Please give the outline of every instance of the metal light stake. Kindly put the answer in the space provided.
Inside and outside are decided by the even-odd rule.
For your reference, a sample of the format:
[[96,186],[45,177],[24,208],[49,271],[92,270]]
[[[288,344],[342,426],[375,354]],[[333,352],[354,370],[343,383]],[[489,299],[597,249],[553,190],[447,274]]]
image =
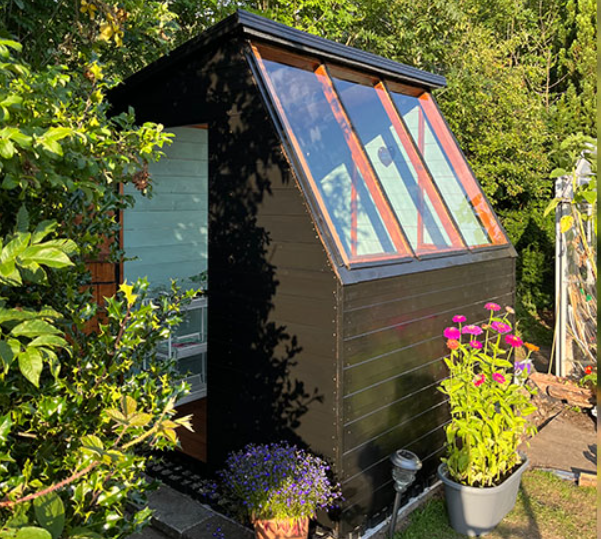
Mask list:
[[401,499],[402,495],[413,482],[417,472],[421,469],[422,465],[421,461],[414,452],[406,450],[397,450],[390,457],[393,466],[392,473],[396,494],[392,513],[389,537],[392,538],[396,527],[397,515],[400,508]]

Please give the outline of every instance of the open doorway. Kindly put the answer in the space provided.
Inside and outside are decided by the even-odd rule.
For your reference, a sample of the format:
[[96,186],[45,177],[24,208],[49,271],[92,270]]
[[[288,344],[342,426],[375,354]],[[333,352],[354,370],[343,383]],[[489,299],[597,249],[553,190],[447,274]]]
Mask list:
[[[150,284],[152,293],[158,295],[169,288],[173,279],[184,289],[208,289],[207,275],[208,261],[208,129],[203,126],[185,126],[167,129],[174,135],[173,143],[164,149],[165,157],[148,167],[152,182],[152,197],[146,197],[132,185],[126,186],[125,193],[134,197],[135,206],[123,212],[123,246],[128,260],[123,265],[123,276],[129,283],[146,276]],[[208,299],[206,294],[196,298],[182,310],[183,320],[171,337],[160,345],[157,351],[159,357],[171,357],[177,359],[180,372],[185,375],[191,392],[176,404],[180,415],[193,415],[194,434],[181,428],[179,434],[182,452],[196,459],[206,462],[207,339]]]

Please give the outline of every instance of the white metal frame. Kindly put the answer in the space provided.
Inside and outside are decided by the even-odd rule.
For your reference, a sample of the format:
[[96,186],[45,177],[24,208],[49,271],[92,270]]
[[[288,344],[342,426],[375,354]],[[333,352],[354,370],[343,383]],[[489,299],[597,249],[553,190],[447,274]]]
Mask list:
[[[185,378],[191,388],[190,393],[176,403],[176,405],[181,405],[206,397],[207,393],[207,335],[205,329],[205,324],[208,313],[208,299],[207,296],[193,299],[191,303],[181,309],[182,314],[192,311],[200,310],[200,331],[184,335],[176,336],[170,336],[165,342],[166,348],[166,352],[158,352],[156,356],[165,358],[169,357],[179,360],[198,355],[201,355],[201,366],[200,373],[191,375]],[[194,344],[187,346],[177,346],[180,343],[184,344],[186,340],[194,340]]]

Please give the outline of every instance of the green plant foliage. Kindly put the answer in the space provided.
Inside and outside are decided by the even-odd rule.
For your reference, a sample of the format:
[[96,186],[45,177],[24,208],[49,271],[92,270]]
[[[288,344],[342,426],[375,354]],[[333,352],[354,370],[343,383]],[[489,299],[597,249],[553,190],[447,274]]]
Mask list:
[[[70,37],[59,34],[68,27],[66,19],[48,30],[51,43],[42,53],[40,41],[26,43],[27,56],[36,60],[33,64],[22,59],[22,45],[14,39],[0,38],[0,293],[0,537],[54,539],[63,537],[102,538],[123,537],[137,530],[151,518],[147,508],[126,517],[125,504],[128,498],[142,499],[149,486],[142,473],[148,449],[170,449],[177,443],[176,428],[189,427],[188,418],[174,419],[174,403],[187,391],[173,361],[157,360],[154,349],[180,320],[179,308],[194,292],[182,294],[176,288],[151,301],[146,282],[122,285],[116,297],[107,299],[97,335],[84,332],[87,323],[100,314],[88,286],[91,278],[86,264],[102,255],[106,261],[119,261],[123,255],[115,239],[119,229],[116,213],[132,204],[131,199],[120,194],[120,185],[145,172],[148,162],[160,156],[159,148],[170,141],[157,124],[134,125],[133,112],[109,119],[105,93],[118,80],[117,51],[145,25],[129,32],[125,20],[135,20],[144,3],[130,2],[132,19],[120,12],[118,23],[108,27],[117,5],[104,2],[92,18],[88,9],[70,15],[84,18],[91,33]],[[4,24],[19,14],[19,29],[35,33],[38,17],[68,9],[64,3],[14,2],[2,14]],[[54,60],[44,67],[35,56],[49,53]]]
[[[493,314],[501,308],[492,302],[485,306],[490,312],[489,322],[484,329],[475,325],[465,324],[465,318],[459,315],[453,318],[460,326],[446,328],[444,332],[451,355],[444,359],[451,375],[441,382],[439,390],[449,397],[451,420],[445,428],[447,440],[447,456],[441,460],[446,464],[450,476],[454,481],[468,486],[485,487],[494,486],[502,482],[520,461],[517,449],[525,433],[533,434],[536,428],[527,425],[526,417],[536,410],[530,399],[530,394],[535,391],[523,384],[532,368],[529,358],[532,351],[538,348],[513,335],[507,312],[501,317]],[[516,361],[513,351],[525,344],[529,350],[528,356],[523,361]]]

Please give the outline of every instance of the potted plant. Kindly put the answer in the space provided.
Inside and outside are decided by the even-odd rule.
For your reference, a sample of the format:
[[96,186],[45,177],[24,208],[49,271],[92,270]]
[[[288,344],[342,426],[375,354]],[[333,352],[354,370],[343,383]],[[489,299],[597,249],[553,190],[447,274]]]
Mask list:
[[317,510],[333,508],[336,502],[341,499],[340,486],[332,482],[328,476],[330,468],[322,459],[285,442],[262,445],[249,444],[241,451],[230,454],[223,471],[219,472],[223,494],[229,500],[237,504],[243,514],[251,520],[257,539],[306,539],[308,535],[310,518],[314,518]]
[[[501,307],[495,303],[488,303],[484,306],[490,313],[488,323],[481,326],[467,323],[465,316],[455,315],[452,321],[457,325],[445,328],[444,333],[451,354],[445,360],[451,375],[441,382],[439,389],[449,397],[451,420],[446,426],[447,454],[438,470],[438,474],[444,485],[449,518],[453,528],[460,533],[471,536],[482,535],[492,530],[512,508],[515,503],[522,473],[528,465],[528,459],[516,451],[525,433],[535,434],[535,427],[527,424],[527,416],[536,410],[529,397],[535,392],[524,384],[533,367],[529,355],[538,348],[513,334],[508,315],[514,311],[508,307],[500,317]],[[523,346],[529,351],[524,360],[515,359],[516,350]]]

